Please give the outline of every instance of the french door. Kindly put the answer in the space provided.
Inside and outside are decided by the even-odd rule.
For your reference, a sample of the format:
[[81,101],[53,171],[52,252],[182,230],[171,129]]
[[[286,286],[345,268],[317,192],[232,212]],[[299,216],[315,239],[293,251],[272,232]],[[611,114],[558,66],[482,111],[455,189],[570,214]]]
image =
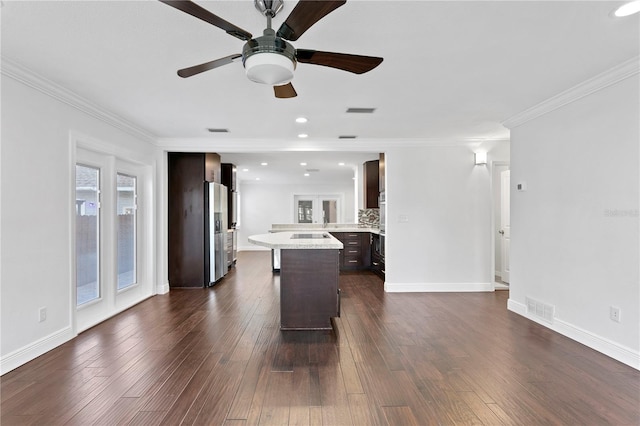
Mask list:
[[141,183],[144,179],[144,167],[119,159],[113,156],[79,148],[76,151],[75,178],[75,245],[76,249],[75,266],[76,271],[75,278],[76,330],[80,332],[100,322],[151,294],[151,287],[145,284],[143,251],[140,243],[143,239],[143,228],[140,223],[142,210],[140,205]]
[[340,195],[294,195],[294,223],[306,224],[317,223],[338,223],[342,221],[342,215],[340,199]]

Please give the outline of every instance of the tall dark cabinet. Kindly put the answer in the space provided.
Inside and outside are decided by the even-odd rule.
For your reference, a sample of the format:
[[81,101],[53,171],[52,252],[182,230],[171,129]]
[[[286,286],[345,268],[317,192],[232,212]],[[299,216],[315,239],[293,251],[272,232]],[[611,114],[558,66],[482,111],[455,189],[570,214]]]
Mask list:
[[227,187],[228,213],[228,218],[227,222],[228,226],[227,237],[227,255],[228,267],[231,268],[237,262],[237,233],[236,229],[237,219],[237,211],[238,199],[236,178],[237,172],[236,165],[229,163],[221,163],[221,176],[222,184]]
[[228,220],[227,222],[229,229],[234,229],[236,226],[237,199],[236,194],[237,189],[236,186],[236,175],[237,173],[235,165],[230,163],[221,163],[221,183],[227,187],[228,195],[227,199],[228,201]]
[[364,208],[368,209],[375,208],[379,208],[379,160],[366,161],[363,166],[364,198]]
[[204,287],[210,282],[209,271],[209,246],[208,212],[205,207],[208,203],[208,193],[205,189],[205,181],[221,183],[221,164],[219,155],[211,153],[168,153],[168,278],[170,287]]

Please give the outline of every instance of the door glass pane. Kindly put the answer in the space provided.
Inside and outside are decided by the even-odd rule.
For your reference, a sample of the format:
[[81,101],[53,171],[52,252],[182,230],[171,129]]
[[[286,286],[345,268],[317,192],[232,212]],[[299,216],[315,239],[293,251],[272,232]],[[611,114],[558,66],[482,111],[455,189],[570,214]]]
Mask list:
[[81,305],[100,297],[99,266],[99,169],[81,165],[76,165],[76,271],[77,305]]
[[117,267],[118,273],[117,286],[118,290],[128,287],[136,283],[136,200],[137,196],[136,191],[136,177],[126,175],[117,173]]
[[298,200],[298,223],[313,223],[313,215],[312,200]]
[[337,200],[322,200],[322,205],[323,223],[337,223]]

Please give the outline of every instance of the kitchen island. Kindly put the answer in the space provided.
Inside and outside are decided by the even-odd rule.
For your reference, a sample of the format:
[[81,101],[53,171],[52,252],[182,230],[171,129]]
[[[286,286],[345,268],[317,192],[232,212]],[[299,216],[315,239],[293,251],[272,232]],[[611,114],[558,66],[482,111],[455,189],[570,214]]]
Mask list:
[[344,247],[340,241],[326,232],[283,232],[255,235],[248,238],[251,243],[280,251],[280,298],[281,330],[315,330],[332,329],[331,318],[340,316],[339,263],[339,251]]

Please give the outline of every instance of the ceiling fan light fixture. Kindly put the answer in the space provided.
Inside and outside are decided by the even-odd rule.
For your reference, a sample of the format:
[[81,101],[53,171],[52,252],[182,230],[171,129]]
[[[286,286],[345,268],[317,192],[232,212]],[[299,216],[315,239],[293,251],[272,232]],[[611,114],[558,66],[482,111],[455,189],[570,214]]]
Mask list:
[[252,55],[246,59],[244,63],[247,77],[252,81],[259,83],[271,85],[283,85],[288,83],[293,79],[295,66],[291,60],[279,53],[265,52],[261,52]]
[[636,13],[640,12],[640,0],[636,0],[634,1],[628,2],[624,4],[617,8],[614,12],[614,16],[619,17],[624,17],[632,15]]

